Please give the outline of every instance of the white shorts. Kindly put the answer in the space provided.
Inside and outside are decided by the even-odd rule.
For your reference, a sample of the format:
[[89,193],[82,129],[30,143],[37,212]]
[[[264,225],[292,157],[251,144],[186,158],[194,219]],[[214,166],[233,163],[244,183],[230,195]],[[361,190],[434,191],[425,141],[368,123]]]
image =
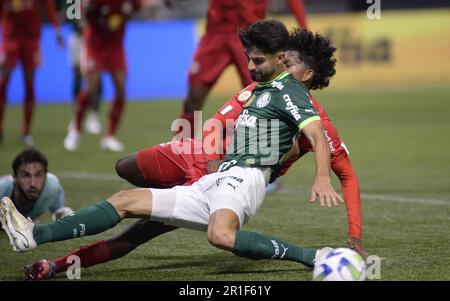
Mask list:
[[265,196],[265,189],[270,177],[270,169],[248,168],[236,166],[224,172],[219,172],[203,176],[199,181],[190,186],[176,186],[170,189],[150,189],[153,195],[152,206],[151,220],[162,222],[169,225],[197,230],[206,231],[208,227],[209,218],[211,214],[220,209],[229,209],[235,212],[238,216],[241,227],[248,222],[250,217],[254,215],[261,205]]

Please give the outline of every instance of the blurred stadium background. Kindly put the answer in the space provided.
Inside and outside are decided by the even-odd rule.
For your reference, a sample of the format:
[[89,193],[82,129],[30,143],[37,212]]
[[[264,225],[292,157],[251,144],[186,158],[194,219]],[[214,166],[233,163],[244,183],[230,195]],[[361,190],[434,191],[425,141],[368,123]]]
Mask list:
[[[370,5],[363,0],[305,0],[309,29],[329,36],[337,48],[337,73],[327,90],[315,93],[316,98],[326,109],[350,150],[351,158],[360,180],[363,204],[363,240],[369,252],[382,257],[381,280],[450,280],[450,139],[450,3],[446,1],[381,0],[381,20],[369,20],[365,12]],[[170,123],[178,116],[187,88],[187,73],[196,44],[203,30],[208,0],[178,0],[172,10],[157,5],[128,24],[126,46],[129,71],[127,86],[128,105],[118,134],[126,145],[126,154],[170,139]],[[45,24],[42,37],[43,64],[37,73],[36,86],[38,105],[34,119],[33,132],[37,147],[49,156],[50,170],[59,176],[66,191],[67,203],[77,210],[122,189],[132,187],[114,175],[114,162],[122,155],[102,152],[95,137],[84,136],[79,152],[67,153],[61,145],[72,114],[71,77],[68,50],[57,49],[52,29]],[[123,259],[81,271],[83,280],[310,280],[311,272],[293,263],[265,261],[255,262],[238,258],[209,246],[203,233],[178,230],[143,246]],[[269,195],[260,212],[247,227],[307,246],[344,246],[347,235],[345,208],[327,209],[308,204],[309,190],[314,174],[312,155],[303,159],[285,178],[280,192]],[[129,221],[104,234],[79,240],[46,245],[28,254],[12,254],[5,233],[0,233],[0,280],[20,280],[20,266],[42,258],[57,257],[80,246],[120,231]],[[23,147],[17,139],[21,123],[23,90],[20,69],[15,71],[8,92],[9,105],[5,117],[5,140],[0,147],[0,174],[10,174],[10,161]],[[237,73],[231,68],[225,72],[209,97],[203,115],[209,117],[226,98],[240,89]],[[292,27],[295,23],[283,1],[270,1],[270,16]],[[104,97],[107,101],[113,95],[109,77],[104,83]],[[63,33],[67,38],[72,27],[65,23]],[[101,117],[106,120],[107,109],[104,104]],[[49,214],[39,221],[50,221]]]

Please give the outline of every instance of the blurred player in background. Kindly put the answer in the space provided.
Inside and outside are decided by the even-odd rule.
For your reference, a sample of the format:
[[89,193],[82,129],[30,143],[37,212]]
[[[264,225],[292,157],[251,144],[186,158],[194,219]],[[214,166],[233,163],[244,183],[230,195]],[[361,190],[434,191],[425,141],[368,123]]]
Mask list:
[[[83,30],[81,21],[76,19],[71,20],[72,27],[72,31],[69,38],[69,57],[73,75],[73,82],[72,82],[74,102],[76,106],[78,94],[80,93],[82,85],[81,58],[82,46],[83,42],[82,35]],[[87,133],[94,134],[100,134],[102,127],[99,115],[102,91],[102,84],[100,80],[98,87],[96,94],[95,92],[91,102],[90,109],[85,124],[85,129]]]
[[[245,53],[238,36],[238,30],[245,29],[251,24],[260,19],[265,19],[267,10],[268,0],[210,0],[207,16],[206,30],[197,47],[190,67],[188,79],[189,83],[187,95],[183,104],[183,110],[179,118],[188,120],[191,126],[190,136],[194,138],[194,111],[200,111],[210,91],[219,78],[223,71],[230,65],[235,65],[241,80],[242,87],[247,86],[253,82],[247,69],[247,60]],[[302,0],[286,0],[300,27],[307,28],[304,5]],[[177,133],[183,130],[180,127]]]
[[73,213],[72,209],[65,206],[65,198],[64,191],[57,177],[53,174],[47,171],[48,163],[47,158],[41,153],[34,149],[26,149],[17,155],[12,163],[12,170],[13,172],[11,176],[4,176],[0,178],[0,198],[9,197],[20,212],[25,216],[34,220],[40,216],[48,210],[52,215],[52,220],[56,220]]
[[25,92],[23,124],[21,132],[21,141],[26,145],[33,145],[34,141],[31,135],[31,125],[35,101],[34,84],[34,79],[36,67],[41,63],[40,45],[41,23],[40,9],[42,4],[44,5],[48,16],[56,31],[57,42],[60,47],[64,46],[58,21],[56,17],[56,12],[53,0],[0,0],[0,12],[2,35],[2,45],[0,55],[0,64],[1,68],[0,83],[0,144],[4,138],[3,127],[3,119],[6,102],[6,94],[11,72],[19,61],[23,67],[23,72]]
[[86,88],[81,91],[78,96],[73,126],[69,126],[68,133],[64,141],[64,147],[69,151],[77,151],[79,144],[82,121],[91,101],[98,89],[102,71],[107,71],[111,74],[115,89],[115,98],[112,103],[109,118],[109,124],[100,144],[103,149],[116,152],[124,150],[124,146],[115,136],[123,111],[125,103],[125,92],[126,64],[125,51],[123,43],[126,23],[130,18],[140,7],[140,0],[91,0],[83,2],[83,11],[86,24],[83,33],[82,71],[86,80]]
[[[165,188],[172,187],[176,185],[189,185],[207,173],[216,171],[219,162],[223,159],[223,152],[204,153],[175,154],[173,146],[178,141],[172,141],[142,150],[135,154],[129,155],[117,161],[116,168],[118,175],[133,184],[142,187]],[[50,261],[42,260],[25,268],[25,276],[29,279],[43,279],[48,278],[68,268],[67,259],[70,255],[77,255],[81,260],[81,266],[87,267],[116,259],[126,255],[140,245],[163,233],[168,232],[177,228],[153,221],[139,220],[127,229],[114,237],[87,245],[64,256]],[[326,88],[331,78],[335,73],[335,62],[333,54],[336,49],[321,35],[306,31],[296,30],[291,34],[287,50],[285,63],[286,69],[305,84],[307,88],[312,90]],[[314,106],[319,113],[330,146],[331,156],[331,168],[340,180],[347,210],[349,231],[348,246],[359,252],[366,259],[368,255],[361,241],[362,231],[361,206],[358,180],[350,162],[345,146],[325,111],[315,99],[311,98]],[[228,120],[236,120],[256,84],[253,83],[234,96],[219,109],[211,121],[219,121],[224,129]],[[313,151],[312,147],[307,138],[302,135],[297,141],[298,151],[279,169],[279,174],[284,174],[292,164],[308,152]],[[192,150],[201,150],[201,145],[193,140],[186,139],[183,143],[187,143]],[[205,125],[206,130],[203,135],[205,139],[212,134],[213,128]],[[223,133],[224,140],[222,146],[228,145],[226,131]]]

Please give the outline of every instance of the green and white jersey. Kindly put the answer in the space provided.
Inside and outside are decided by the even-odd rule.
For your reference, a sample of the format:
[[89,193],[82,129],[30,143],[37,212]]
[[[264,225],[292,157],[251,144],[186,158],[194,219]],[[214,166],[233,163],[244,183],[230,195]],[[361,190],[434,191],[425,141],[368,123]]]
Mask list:
[[235,166],[260,167],[276,167],[281,158],[292,148],[294,139],[300,130],[311,122],[320,119],[310,100],[310,96],[305,86],[287,72],[283,72],[274,81],[259,83],[256,87],[236,122],[233,139],[228,148],[224,161],[220,168],[220,172]]

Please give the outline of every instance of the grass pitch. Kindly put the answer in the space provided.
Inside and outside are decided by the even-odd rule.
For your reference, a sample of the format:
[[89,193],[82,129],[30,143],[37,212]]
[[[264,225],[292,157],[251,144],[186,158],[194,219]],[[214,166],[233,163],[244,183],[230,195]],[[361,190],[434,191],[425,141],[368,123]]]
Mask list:
[[[352,162],[358,174],[362,191],[363,227],[363,241],[370,253],[381,257],[381,280],[450,280],[450,139],[450,88],[403,89],[402,90],[334,92],[317,93],[316,98],[326,109],[350,150]],[[58,175],[66,192],[67,204],[76,210],[106,198],[118,190],[133,188],[129,184],[115,177],[114,163],[120,156],[170,139],[170,123],[178,114],[182,104],[173,101],[157,102],[129,102],[118,135],[128,148],[124,154],[107,153],[99,149],[100,136],[83,135],[78,153],[66,153],[62,145],[72,110],[70,105],[39,106],[36,111],[33,132],[37,147],[49,157],[49,170]],[[208,244],[205,233],[186,230],[177,230],[142,246],[130,254],[116,261],[82,270],[82,280],[311,280],[312,272],[299,264],[271,260],[255,261],[244,259],[214,248]],[[345,206],[331,209],[322,208],[317,204],[309,204],[309,190],[314,178],[314,162],[311,154],[301,159],[284,178],[282,189],[277,193],[268,195],[261,209],[245,228],[281,238],[306,247],[345,246],[347,235]],[[43,258],[59,257],[85,244],[108,237],[125,228],[131,221],[124,221],[115,228],[96,236],[44,245],[29,253],[17,254],[12,251],[5,233],[0,231],[0,280],[21,280],[21,266]],[[0,147],[0,174],[10,173],[11,160],[22,147],[18,141],[22,112],[20,106],[7,109],[5,125],[5,140]],[[210,99],[202,116],[208,118],[225,99]],[[47,213],[38,221],[47,223],[51,217]],[[108,111],[104,104],[102,111],[104,122]],[[65,280],[65,273],[55,279]],[[335,177],[335,187],[339,187]]]

